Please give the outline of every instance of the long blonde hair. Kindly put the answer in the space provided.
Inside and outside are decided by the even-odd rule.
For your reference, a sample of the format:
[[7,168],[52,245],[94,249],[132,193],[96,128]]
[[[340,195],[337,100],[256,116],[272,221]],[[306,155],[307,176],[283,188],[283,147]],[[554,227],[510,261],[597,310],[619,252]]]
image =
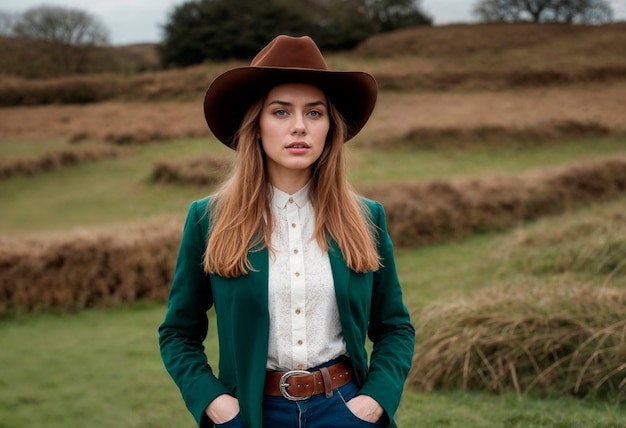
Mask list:
[[[264,97],[248,108],[237,136],[237,161],[233,172],[211,200],[210,207],[211,212],[208,243],[204,258],[204,271],[226,277],[239,277],[254,269],[247,256],[249,251],[258,251],[266,247],[271,250],[271,232],[272,219],[268,178],[265,167],[265,156],[258,138],[260,116],[264,101]],[[377,234],[366,207],[347,181],[343,146],[347,133],[346,122],[329,100],[330,127],[324,148],[320,157],[313,165],[311,185],[309,194],[316,214],[314,237],[322,250],[329,250],[327,234],[336,242],[348,267],[356,272],[363,273],[380,268],[380,258],[377,251]]]

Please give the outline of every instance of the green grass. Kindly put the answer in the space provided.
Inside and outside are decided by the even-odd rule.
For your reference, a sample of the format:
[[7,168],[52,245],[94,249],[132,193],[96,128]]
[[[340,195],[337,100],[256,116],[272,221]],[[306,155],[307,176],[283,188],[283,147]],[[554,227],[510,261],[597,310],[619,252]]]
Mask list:
[[565,397],[537,398],[508,394],[497,396],[486,393],[470,392],[455,392],[417,393],[408,392],[404,394],[402,404],[399,410],[397,421],[401,428],[427,427],[474,428],[618,428],[626,426],[626,410],[615,405],[608,405],[597,402],[582,402],[577,399]]
[[0,142],[0,159],[6,160],[35,157],[43,154],[49,151],[72,148],[72,146],[66,142],[59,140],[55,140],[33,143],[23,141],[5,140]]
[[127,148],[128,154],[119,158],[84,164],[30,177],[20,177],[0,182],[0,200],[12,202],[0,206],[0,234],[18,234],[56,230],[74,227],[97,226],[125,222],[129,220],[173,214],[183,216],[190,202],[206,194],[210,189],[176,186],[153,185],[149,179],[154,162],[165,159],[185,159],[200,153],[213,153],[224,157],[232,155],[228,150],[202,140],[172,142]]
[[451,244],[447,243],[415,248],[404,248],[396,250],[396,260],[398,272],[405,290],[412,290],[404,292],[407,306],[415,311],[432,301],[447,295],[468,292],[483,286],[495,278],[493,261],[485,255],[490,253],[496,244],[495,235],[491,234],[471,237],[465,240]]
[[122,309],[107,311],[86,311],[79,314],[55,315],[51,314],[30,316],[0,324],[0,335],[3,345],[0,355],[0,364],[4,372],[0,379],[0,427],[15,428],[36,426],[57,427],[91,426],[96,427],[169,427],[194,425],[181,402],[174,384],[168,378],[159,359],[156,329],[164,313],[164,306],[146,308]]
[[[190,187],[167,185],[153,185],[149,180],[154,162],[165,159],[187,159],[196,155],[210,154],[222,157],[232,157],[232,152],[220,144],[204,139],[194,139],[168,142],[129,148],[128,155],[120,158],[85,164],[31,177],[23,177],[0,181],[0,201],[11,201],[0,205],[0,234],[19,234],[57,230],[76,227],[95,227],[125,222],[129,220],[172,215],[183,216],[190,202],[211,192],[211,187]],[[385,151],[356,147],[348,149],[349,174],[355,185],[449,178],[462,178],[521,172],[528,169],[559,165],[623,151],[624,141],[608,139],[589,141],[576,141],[555,145],[540,146],[524,149],[508,145],[498,148],[478,148],[471,150],[435,150],[412,152],[406,148]],[[48,143],[32,143],[33,147],[39,147]]]
[[[158,351],[157,328],[166,311],[163,304],[140,304],[106,310],[88,310],[71,314],[46,313],[21,315],[0,321],[0,428],[51,427],[194,427],[175,386],[163,368]],[[34,233],[78,227],[96,227],[160,216],[183,216],[191,200],[204,196],[212,189],[174,186],[154,186],[147,181],[154,161],[165,159],[181,159],[204,153],[230,157],[230,152],[216,143],[198,139],[127,148],[129,156],[65,169],[30,178],[16,178],[0,182],[0,235]],[[502,249],[518,235],[541,236],[578,216],[596,216],[605,204],[559,217],[543,219],[507,233],[476,235],[458,242],[396,250],[397,263],[408,306],[414,312],[432,302],[451,298],[532,274],[547,283],[551,278],[519,270],[518,255],[502,259]],[[543,397],[456,391],[425,393],[406,390],[398,416],[400,427],[503,427],[605,428],[626,426],[625,406],[558,396]],[[411,152],[405,148],[383,151],[349,146],[350,176],[356,184],[473,177],[522,172],[531,169],[586,160],[624,150],[624,142],[607,139],[521,149],[513,147]],[[29,149],[10,147],[3,142],[0,146],[0,155],[33,156],[53,147],[33,144]],[[207,352],[212,362],[216,362],[216,337],[210,334],[207,344]],[[612,210],[626,209],[626,199],[622,198],[605,205]],[[626,281],[620,277],[610,279],[612,284],[626,287]],[[600,283],[605,280],[597,276],[585,278]],[[63,144],[53,144],[54,149],[63,148]]]
[[[12,345],[10,351],[5,345],[0,353],[0,362],[5,369],[0,382],[0,427],[13,428],[46,426],[52,428],[90,426],[102,428],[133,427],[192,427],[193,423],[175,387],[162,367],[156,344],[156,328],[164,313],[163,306],[147,306],[130,310],[88,311],[72,315],[47,315],[33,316],[0,328],[2,343]],[[621,408],[597,402],[584,402],[569,398],[533,399],[514,395],[496,396],[490,394],[453,392],[424,394],[406,391],[398,416],[399,426],[405,428],[418,426],[431,427],[618,427],[626,423],[626,415]]]
[[516,174],[531,169],[562,165],[573,162],[582,162],[594,157],[625,152],[625,143],[623,139],[595,139],[593,140],[575,140],[560,144],[550,144],[528,147],[508,142],[500,147],[488,146],[467,149],[415,150],[401,143],[397,149],[379,150],[349,146],[349,156],[350,178],[356,183],[370,184],[387,183],[398,183],[407,181],[441,179],[453,178],[457,179],[482,177],[503,174]]
[[[193,423],[173,383],[163,368],[158,351],[157,330],[166,310],[163,304],[141,304],[134,307],[123,307],[106,310],[88,310],[72,314],[43,313],[18,316],[0,321],[0,366],[4,368],[0,381],[0,427],[22,428],[34,426],[57,428],[72,426],[116,427],[192,427]],[[397,418],[401,427],[462,427],[466,428],[517,427],[521,428],[542,427],[626,427],[626,407],[599,401],[587,401],[561,396],[542,397],[507,394],[499,396],[488,393],[455,391],[426,393],[406,390]],[[522,229],[507,233],[477,236],[461,241],[422,248],[404,249],[397,253],[397,261],[407,303],[413,310],[440,299],[449,299],[506,280],[498,277],[502,262],[498,256],[498,249]],[[527,233],[539,234],[554,227],[574,215],[585,215],[574,213],[541,221],[523,228]],[[208,358],[215,363],[217,359],[216,337],[213,333],[206,342]],[[626,206],[626,198],[605,205],[611,210]],[[588,208],[588,213],[593,216],[595,208]]]

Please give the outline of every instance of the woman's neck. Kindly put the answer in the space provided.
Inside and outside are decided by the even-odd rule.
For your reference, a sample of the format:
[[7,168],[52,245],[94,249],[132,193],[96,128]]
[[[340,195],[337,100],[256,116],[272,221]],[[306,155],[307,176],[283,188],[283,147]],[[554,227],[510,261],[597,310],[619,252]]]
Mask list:
[[279,174],[275,173],[269,175],[269,181],[272,186],[288,194],[293,195],[305,186],[309,181],[311,177],[311,170],[305,171],[304,170],[285,174]]

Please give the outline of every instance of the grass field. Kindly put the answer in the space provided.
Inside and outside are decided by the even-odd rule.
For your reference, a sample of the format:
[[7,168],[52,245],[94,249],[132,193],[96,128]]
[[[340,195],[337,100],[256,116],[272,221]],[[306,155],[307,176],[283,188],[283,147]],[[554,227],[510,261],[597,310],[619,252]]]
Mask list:
[[[193,426],[176,389],[163,368],[158,353],[156,328],[164,316],[165,306],[158,304],[139,304],[132,307],[122,307],[105,310],[91,310],[70,314],[60,313],[26,314],[0,322],[0,366],[5,368],[0,379],[0,427],[17,428],[34,426],[59,427],[79,426],[116,427],[188,427]],[[626,423],[626,410],[623,405],[602,401],[584,400],[558,395],[495,395],[484,392],[464,392],[456,391],[425,393],[406,390],[398,417],[400,427],[466,427],[470,428],[507,427],[623,427]],[[511,260],[504,265],[498,256],[501,247],[520,233],[543,235],[574,216],[593,216],[595,210],[626,208],[626,198],[602,206],[524,226],[509,233],[478,236],[459,242],[398,251],[397,258],[407,302],[414,312],[432,302],[449,299],[453,300],[489,285],[506,284],[512,272],[503,273],[515,260]],[[206,340],[207,354],[213,362],[217,356],[215,335]],[[624,278],[618,279],[614,285],[626,286]]]
[[[193,426],[193,421],[187,413],[175,387],[163,369],[157,350],[155,328],[165,314],[162,305],[104,311],[90,311],[72,315],[49,315],[33,316],[0,328],[0,334],[3,344],[11,344],[11,351],[5,345],[0,353],[0,364],[13,369],[3,371],[0,392],[0,427],[15,428],[44,426],[52,428],[90,426],[106,428],[129,427],[180,428]],[[559,397],[525,397],[512,394],[498,396],[485,393],[438,392],[426,394],[406,391],[398,417],[400,427],[408,428],[415,427],[621,427],[626,421],[626,416],[619,406],[598,402],[583,402],[575,398]],[[208,346],[214,346],[214,341],[209,341]]]
[[[67,314],[58,313],[26,314],[0,321],[0,366],[7,368],[0,379],[0,427],[22,428],[27,426],[180,427],[192,425],[176,389],[162,367],[158,353],[156,330],[166,308],[158,304],[139,304],[134,306]],[[147,212],[157,215],[183,215],[189,200],[203,195],[209,189],[151,185],[145,180],[153,160],[176,155],[184,158],[206,149],[206,141],[196,140],[146,147],[127,157],[76,167],[31,178],[13,179],[0,184],[1,199],[15,202],[3,206],[0,223],[4,233],[29,233],[78,227],[104,227],[105,223],[129,221]],[[512,393],[498,396],[483,392],[466,393],[458,391],[423,393],[407,390],[398,417],[401,427],[618,427],[626,425],[626,410],[623,405],[600,401],[586,401],[560,396],[518,396]],[[508,233],[480,235],[458,242],[397,250],[397,260],[408,306],[415,312],[429,303],[458,297],[492,285],[503,284],[528,274],[515,270],[515,259],[504,262],[498,257],[509,241],[522,234],[544,234],[576,216],[595,218],[597,210],[626,208],[626,199],[619,200],[520,227]],[[378,153],[380,162],[372,162],[351,172],[356,182],[367,182],[365,171],[390,178],[405,173],[395,167],[400,159],[406,159],[413,167],[399,168],[415,180],[472,175],[491,175],[559,164],[619,151],[623,146],[621,141],[599,140],[518,150],[504,147],[500,150],[477,149],[460,152],[425,152],[411,158],[405,150]],[[351,161],[360,166],[375,156],[375,152],[355,148],[350,153]],[[209,357],[215,362],[215,337],[211,336],[207,345]],[[612,285],[625,286],[623,276],[612,279]]]
[[[141,217],[157,217],[165,215],[183,216],[190,201],[209,193],[210,187],[195,188],[171,185],[154,185],[149,180],[154,162],[166,159],[187,159],[208,153],[228,159],[233,155],[216,143],[201,139],[195,139],[140,146],[127,149],[128,156],[78,166],[32,177],[18,177],[0,182],[0,199],[12,202],[3,206],[0,234],[17,234],[63,230],[69,228],[105,226]],[[588,159],[622,152],[624,143],[620,138],[570,141],[562,144],[539,146],[530,150],[520,146],[506,144],[501,147],[480,147],[470,150],[444,150],[416,151],[406,147],[395,150],[383,150],[352,145],[347,147],[350,176],[357,187],[373,184],[432,180],[441,178],[452,179],[487,177],[520,173],[529,170],[584,161]],[[0,151],[34,155],[46,150],[48,144],[58,147],[72,147],[67,144],[9,142],[0,146]]]
[[[584,31],[569,31],[564,27],[458,26],[397,33],[372,40],[351,55],[330,57],[330,63],[345,68],[367,68],[389,85],[397,80],[426,79],[425,86],[400,91],[383,89],[374,115],[362,134],[346,146],[349,175],[357,189],[374,185],[444,180],[497,179],[626,153],[625,82],[618,72],[604,82],[594,74],[597,67],[624,68],[623,24]],[[124,97],[95,104],[0,108],[0,162],[33,158],[53,151],[116,145],[120,156],[33,175],[0,180],[0,237],[44,239],[50,234],[73,236],[74,230],[115,231],[115,226],[173,219],[181,224],[190,202],[211,192],[213,188],[151,183],[150,177],[155,163],[162,160],[181,161],[206,155],[230,160],[232,153],[210,137],[201,114],[198,77],[207,78],[220,67],[212,63],[208,69],[171,70],[138,77],[138,102],[127,102]],[[165,302],[138,302],[127,305],[68,312],[46,311],[13,314],[0,320],[0,428],[50,427],[147,428],[193,427],[194,423],[161,363],[156,330],[166,311]],[[506,290],[531,284],[547,287],[566,284],[588,284],[600,288],[626,290],[626,199],[624,195],[496,231],[476,233],[464,239],[396,249],[396,258],[406,302],[416,319],[432,304],[465,305],[484,290]],[[546,388],[523,394],[453,389],[425,392],[407,388],[397,418],[401,428],[461,427],[466,428],[625,428],[626,406],[623,398],[578,398]],[[515,74],[521,65],[525,72],[579,73],[575,79],[553,83],[541,81],[505,88],[501,77]],[[216,363],[216,336],[211,334],[206,342],[208,359]],[[168,97],[168,88],[184,93],[176,102],[147,102]],[[448,83],[442,87],[427,80],[436,75]],[[425,148],[417,145],[425,134],[432,140]],[[460,142],[449,136],[450,131],[469,138]],[[560,135],[558,126],[565,123],[572,128]],[[594,132],[575,131],[582,123]],[[498,131],[484,139],[485,128]],[[494,81],[480,81],[492,71]]]

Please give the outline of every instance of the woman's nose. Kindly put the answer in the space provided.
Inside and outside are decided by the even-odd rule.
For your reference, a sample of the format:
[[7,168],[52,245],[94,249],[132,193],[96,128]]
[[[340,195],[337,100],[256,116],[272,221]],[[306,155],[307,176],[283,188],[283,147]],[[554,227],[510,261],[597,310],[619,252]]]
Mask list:
[[296,116],[294,119],[293,127],[292,130],[292,134],[297,135],[306,133],[306,127],[303,118]]

